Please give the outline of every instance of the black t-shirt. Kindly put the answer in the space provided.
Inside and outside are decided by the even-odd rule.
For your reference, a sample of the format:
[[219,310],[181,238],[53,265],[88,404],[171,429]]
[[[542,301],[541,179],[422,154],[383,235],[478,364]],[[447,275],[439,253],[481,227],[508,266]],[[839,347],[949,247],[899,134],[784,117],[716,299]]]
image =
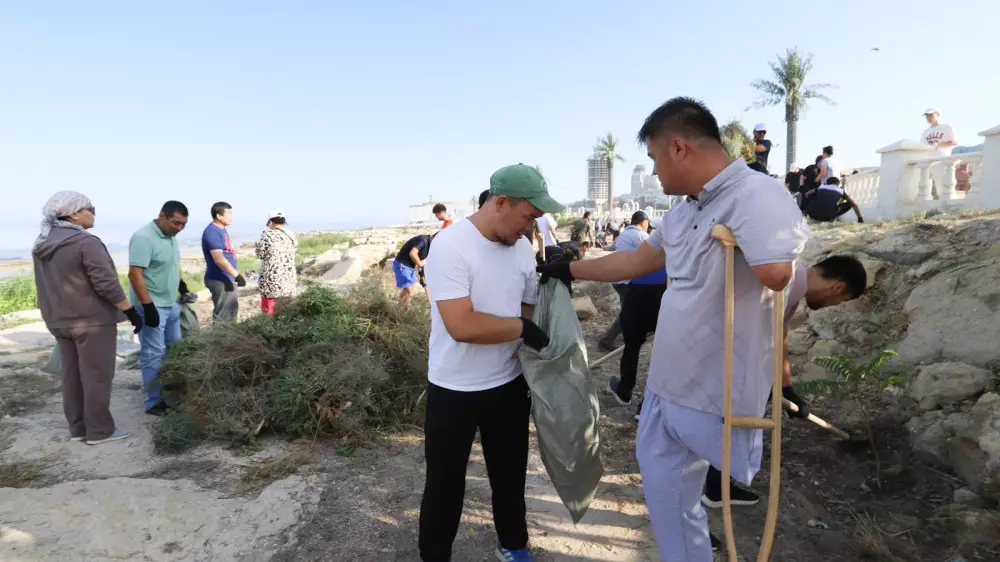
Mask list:
[[845,192],[838,187],[827,186],[822,189],[818,189],[808,204],[807,213],[811,218],[821,221],[833,221],[838,215],[838,207],[845,198]]
[[407,241],[400,250],[396,258],[400,263],[408,267],[413,268],[417,266],[410,257],[411,250],[417,248],[420,260],[426,260],[431,242],[431,235],[418,235]]
[[785,182],[788,186],[789,191],[792,193],[798,193],[800,189],[800,182],[801,172],[797,172],[791,171],[786,174],[785,178]]
[[804,181],[802,187],[803,191],[807,192],[818,187],[818,183],[817,179],[819,174],[819,167],[816,165],[809,165],[803,170]]
[[770,140],[764,139],[760,141],[757,141],[756,145],[761,145],[765,147],[765,151],[756,153],[756,162],[762,166],[765,171],[767,170],[768,159],[772,144]]

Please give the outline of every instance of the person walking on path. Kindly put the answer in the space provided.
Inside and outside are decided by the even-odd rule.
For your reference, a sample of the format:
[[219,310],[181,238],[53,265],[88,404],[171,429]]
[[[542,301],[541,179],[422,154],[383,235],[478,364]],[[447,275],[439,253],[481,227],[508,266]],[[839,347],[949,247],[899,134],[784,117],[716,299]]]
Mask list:
[[117,325],[123,313],[138,333],[142,323],[139,314],[127,298],[118,278],[115,265],[103,242],[87,231],[94,227],[96,211],[90,200],[78,192],[65,191],[54,194],[44,205],[40,233],[33,246],[34,276],[41,313],[47,328],[57,341],[61,365],[63,408],[68,423],[71,440],[96,445],[129,437],[131,432],[117,428],[110,410],[112,380],[115,372],[117,341]]
[[297,275],[295,261],[298,243],[296,236],[287,228],[286,219],[280,211],[273,211],[265,228],[255,246],[256,255],[262,261],[258,280],[261,297],[261,309],[263,313],[273,317],[275,313],[275,305],[278,298],[293,296],[297,283]]
[[181,339],[179,294],[184,296],[188,291],[180,275],[180,251],[176,236],[186,227],[188,220],[188,209],[182,202],[168,200],[162,207],[158,217],[135,232],[129,241],[129,266],[130,296],[132,303],[138,307],[145,326],[140,332],[140,363],[145,394],[145,410],[148,415],[163,416],[170,409],[163,400],[159,379],[160,366],[165,358],[168,347]]
[[432,298],[425,433],[426,477],[419,518],[419,550],[422,561],[449,561],[462,513],[467,465],[477,428],[480,434],[492,495],[492,513],[500,545],[494,555],[499,561],[530,562],[526,516],[525,489],[529,436],[530,392],[516,353],[521,342],[537,351],[547,346],[550,338],[531,319],[537,296],[537,279],[531,243],[525,238],[542,212],[557,212],[563,207],[549,197],[546,182],[537,169],[520,164],[502,168],[491,175],[488,199],[475,214],[436,235],[433,252],[428,258],[426,276]]
[[592,247],[596,246],[594,226],[591,220],[591,211],[586,211],[581,219],[576,221],[571,229],[571,235],[570,240],[574,242],[588,241]]
[[543,242],[545,247],[558,245],[557,222],[555,218],[550,214],[547,213],[535,220],[543,238]]
[[[636,211],[631,218],[631,224],[627,226],[615,243],[615,251],[630,251],[639,247],[648,237],[648,233],[650,222],[648,216],[644,211]],[[623,332],[621,311],[624,306],[626,295],[629,285],[628,281],[613,283],[612,285],[619,297],[620,307],[620,313],[616,316],[614,321],[599,339],[598,348],[603,351],[610,352],[616,348],[615,341]]]
[[231,205],[225,202],[217,202],[211,206],[212,221],[203,232],[201,244],[206,265],[204,281],[212,296],[213,306],[213,321],[218,322],[235,322],[238,318],[238,295],[234,284],[244,288],[246,284],[245,278],[239,273],[237,256],[233,248],[227,229],[232,223],[233,217]]
[[393,269],[395,276],[397,288],[401,290],[398,300],[399,305],[405,310],[409,310],[412,305],[413,294],[419,281],[420,270],[424,267],[424,262],[427,258],[432,239],[432,235],[417,235],[408,240],[401,248],[393,262]]
[[[935,157],[949,157],[958,143],[952,125],[939,123],[939,111],[934,108],[929,108],[923,113],[929,126],[921,133],[921,142],[935,149],[928,155]],[[938,193],[942,192],[945,168],[942,164],[930,165],[930,172],[931,178]]]
[[[650,113],[637,136],[647,149],[665,194],[688,196],[683,202],[672,208],[650,238],[634,252],[615,253],[598,259],[538,267],[542,275],[570,284],[574,278],[610,282],[647,275],[664,268],[669,255],[670,288],[664,293],[659,314],[662,325],[671,327],[656,332],[635,447],[652,525],[663,562],[710,562],[713,558],[706,513],[700,501],[709,466],[722,466],[725,305],[725,250],[710,234],[714,224],[728,225],[739,244],[735,266],[735,332],[738,336],[734,350],[733,415],[762,417],[771,391],[774,346],[771,322],[775,291],[784,290],[794,278],[794,265],[810,233],[798,208],[778,180],[749,170],[743,159],[731,160],[722,145],[717,120],[703,104],[689,98],[674,98]],[[732,475],[746,486],[760,468],[762,442],[761,431],[737,428],[732,431]],[[783,395],[796,404],[803,401],[787,386]]]
[[[620,317],[620,322],[625,346],[620,362],[620,377],[612,377],[609,382],[609,390],[621,406],[631,404],[633,390],[636,383],[640,351],[649,334],[656,331],[661,299],[666,289],[667,273],[665,269],[660,269],[652,273],[630,280],[624,293]],[[632,218],[632,224],[623,235],[618,245],[625,243],[627,249],[633,250],[638,248],[649,239],[649,219],[645,212],[637,211]]]

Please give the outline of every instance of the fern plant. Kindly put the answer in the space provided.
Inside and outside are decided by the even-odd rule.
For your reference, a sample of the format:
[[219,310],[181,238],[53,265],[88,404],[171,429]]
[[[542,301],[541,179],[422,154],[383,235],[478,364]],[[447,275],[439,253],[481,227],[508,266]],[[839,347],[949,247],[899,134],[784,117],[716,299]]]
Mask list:
[[807,384],[804,389],[808,392],[825,390],[832,394],[840,396],[848,395],[856,398],[860,407],[875,461],[875,482],[880,488],[880,460],[876,446],[870,420],[873,407],[869,395],[863,392],[862,386],[873,382],[883,388],[902,384],[904,380],[898,376],[890,376],[883,380],[881,374],[882,367],[898,354],[892,350],[883,350],[866,364],[859,364],[853,356],[844,355],[835,357],[825,356],[815,358],[813,362],[837,377],[835,381],[814,381]]

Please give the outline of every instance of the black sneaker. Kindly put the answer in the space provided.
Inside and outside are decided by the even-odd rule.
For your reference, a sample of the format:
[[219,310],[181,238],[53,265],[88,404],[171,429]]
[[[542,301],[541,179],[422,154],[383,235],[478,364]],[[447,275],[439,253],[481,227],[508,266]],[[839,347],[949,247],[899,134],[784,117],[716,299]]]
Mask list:
[[710,537],[711,547],[713,552],[718,551],[721,547],[721,542],[714,534],[710,533]]
[[628,399],[623,399],[618,392],[620,381],[619,377],[615,376],[612,376],[609,381],[609,391],[614,397],[618,404],[622,406],[626,406],[630,405],[631,401],[631,396],[628,397]]
[[[706,507],[716,509],[723,507],[721,484],[721,472],[712,467],[710,467],[706,480],[705,490],[702,499],[702,504]],[[749,506],[759,504],[759,496],[753,492],[738,485],[734,482],[730,481],[731,504],[735,506]]]
[[145,413],[157,417],[161,417],[167,414],[171,409],[165,402],[161,402],[146,410]]

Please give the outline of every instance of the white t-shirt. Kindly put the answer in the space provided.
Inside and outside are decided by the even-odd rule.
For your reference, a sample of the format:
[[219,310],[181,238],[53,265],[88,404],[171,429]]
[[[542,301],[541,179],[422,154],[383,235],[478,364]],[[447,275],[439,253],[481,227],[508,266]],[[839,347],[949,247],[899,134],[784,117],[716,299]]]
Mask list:
[[839,166],[832,156],[822,159],[820,165],[821,169],[826,170],[826,174],[823,176],[822,183],[825,184],[826,180],[832,177],[839,177]]
[[558,245],[552,231],[558,226],[554,218],[551,214],[546,214],[536,219],[538,227],[542,234],[545,246],[553,246]]
[[[941,143],[948,142],[955,142],[956,140],[952,126],[944,124],[940,124],[928,128],[921,134],[921,141],[926,144],[933,146],[935,142]],[[932,153],[937,156],[950,156],[954,147],[939,147]]]
[[455,391],[477,391],[498,387],[516,378],[522,371],[516,355],[519,341],[490,345],[455,342],[445,326],[437,305],[439,301],[471,297],[473,309],[478,312],[506,318],[520,318],[522,303],[534,305],[537,298],[536,263],[531,243],[521,237],[514,246],[487,240],[471,221],[465,220],[437,233],[425,269],[428,291],[432,298],[428,372],[429,382]]

